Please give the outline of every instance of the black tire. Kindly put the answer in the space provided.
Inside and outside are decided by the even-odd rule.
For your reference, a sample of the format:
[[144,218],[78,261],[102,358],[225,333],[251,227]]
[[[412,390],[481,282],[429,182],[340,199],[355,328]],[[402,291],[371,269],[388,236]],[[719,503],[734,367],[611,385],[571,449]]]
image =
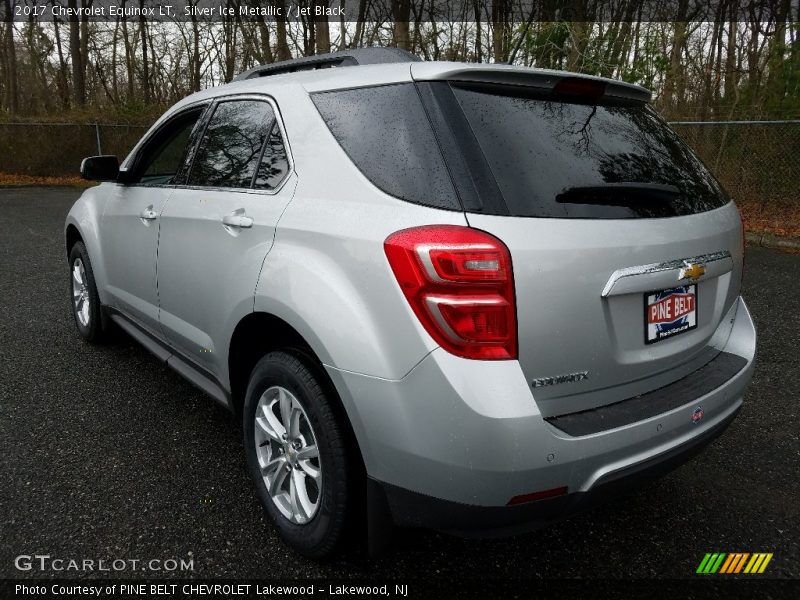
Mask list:
[[[355,469],[348,455],[348,449],[342,428],[333,409],[330,395],[315,369],[303,358],[284,351],[275,351],[264,356],[256,365],[251,375],[243,407],[244,443],[248,470],[254,482],[263,507],[276,527],[281,538],[297,552],[310,558],[322,559],[331,555],[343,539],[349,522],[353,501],[353,480]],[[275,386],[285,388],[299,401],[312,428],[319,454],[319,463],[322,473],[322,484],[317,498],[318,507],[311,520],[302,524],[295,523],[281,513],[270,495],[259,466],[256,451],[256,411],[263,393]]]
[[[101,343],[107,339],[107,328],[95,281],[89,256],[84,244],[79,241],[72,246],[69,255],[69,285],[68,290],[72,314],[78,331],[82,338],[88,342],[94,344]],[[83,266],[86,277],[85,283],[87,295],[86,300],[88,304],[88,323],[83,323],[80,318],[74,298],[73,285],[73,272],[79,260]]]

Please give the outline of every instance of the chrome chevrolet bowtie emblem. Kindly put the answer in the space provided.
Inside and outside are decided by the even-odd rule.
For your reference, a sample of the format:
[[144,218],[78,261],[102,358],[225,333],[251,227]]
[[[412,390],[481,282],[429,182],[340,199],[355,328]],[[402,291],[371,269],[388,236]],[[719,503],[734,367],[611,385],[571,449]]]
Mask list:
[[686,279],[694,280],[698,279],[706,273],[706,267],[701,264],[684,261],[684,267],[681,268],[679,274],[679,281]]

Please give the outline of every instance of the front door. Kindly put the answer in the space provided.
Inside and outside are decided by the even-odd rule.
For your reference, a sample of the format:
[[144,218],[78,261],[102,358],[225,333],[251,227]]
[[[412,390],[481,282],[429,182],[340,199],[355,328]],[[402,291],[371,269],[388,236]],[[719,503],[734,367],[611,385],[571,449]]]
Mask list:
[[172,190],[172,181],[182,161],[191,133],[205,107],[195,107],[172,118],[150,136],[136,156],[132,170],[128,174],[128,183],[118,183],[107,202],[102,218],[102,226],[107,276],[107,292],[110,306],[119,310],[153,332],[158,332],[157,253],[161,216]]

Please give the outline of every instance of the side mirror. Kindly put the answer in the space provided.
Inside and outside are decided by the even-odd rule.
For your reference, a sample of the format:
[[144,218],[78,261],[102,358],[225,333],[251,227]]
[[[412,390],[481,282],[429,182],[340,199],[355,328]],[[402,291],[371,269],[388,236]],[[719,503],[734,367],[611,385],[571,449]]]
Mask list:
[[92,156],[83,159],[80,169],[80,174],[84,179],[98,181],[116,181],[120,171],[118,158],[115,155]]

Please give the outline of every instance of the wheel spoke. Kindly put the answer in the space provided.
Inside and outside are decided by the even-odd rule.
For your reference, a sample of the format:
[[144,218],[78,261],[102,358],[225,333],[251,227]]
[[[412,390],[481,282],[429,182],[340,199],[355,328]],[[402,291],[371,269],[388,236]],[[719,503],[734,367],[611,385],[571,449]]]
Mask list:
[[286,464],[285,456],[279,456],[272,458],[268,461],[267,461],[259,455],[258,458],[259,465],[264,476],[272,478],[276,475],[278,470],[283,469],[285,472]]
[[271,437],[280,443],[286,431],[283,425],[275,415],[271,407],[273,405],[262,405],[262,413],[267,425],[272,431]]
[[80,266],[77,261],[73,269],[73,278],[80,288],[83,286],[83,279]]
[[300,420],[302,417],[302,412],[297,406],[293,404],[288,425],[287,428],[287,432],[290,439],[296,439],[300,434]]
[[292,470],[292,478],[294,493],[294,498],[292,502],[293,512],[300,515],[303,521],[307,520],[314,510],[314,505],[309,498],[304,475],[299,470]]
[[284,427],[287,433],[289,432],[290,425],[294,408],[292,398],[283,388],[279,388],[278,397],[281,420]]
[[316,445],[312,444],[304,447],[297,451],[296,455],[298,460],[306,460],[319,457],[318,449]]
[[281,434],[275,430],[274,423],[270,421],[266,415],[267,412],[271,412],[264,406],[264,416],[260,416],[256,418],[257,431],[261,431],[266,436],[270,439],[280,443],[281,441]]
[[287,468],[281,468],[276,471],[273,478],[271,479],[269,487],[269,492],[271,497],[275,498],[280,492],[287,475]]
[[82,318],[84,325],[88,324],[89,320],[89,304],[84,298],[81,312]]
[[298,462],[298,463],[303,473],[310,477],[319,485],[320,481],[321,472],[319,468],[313,465],[310,461],[306,460],[302,460]]

